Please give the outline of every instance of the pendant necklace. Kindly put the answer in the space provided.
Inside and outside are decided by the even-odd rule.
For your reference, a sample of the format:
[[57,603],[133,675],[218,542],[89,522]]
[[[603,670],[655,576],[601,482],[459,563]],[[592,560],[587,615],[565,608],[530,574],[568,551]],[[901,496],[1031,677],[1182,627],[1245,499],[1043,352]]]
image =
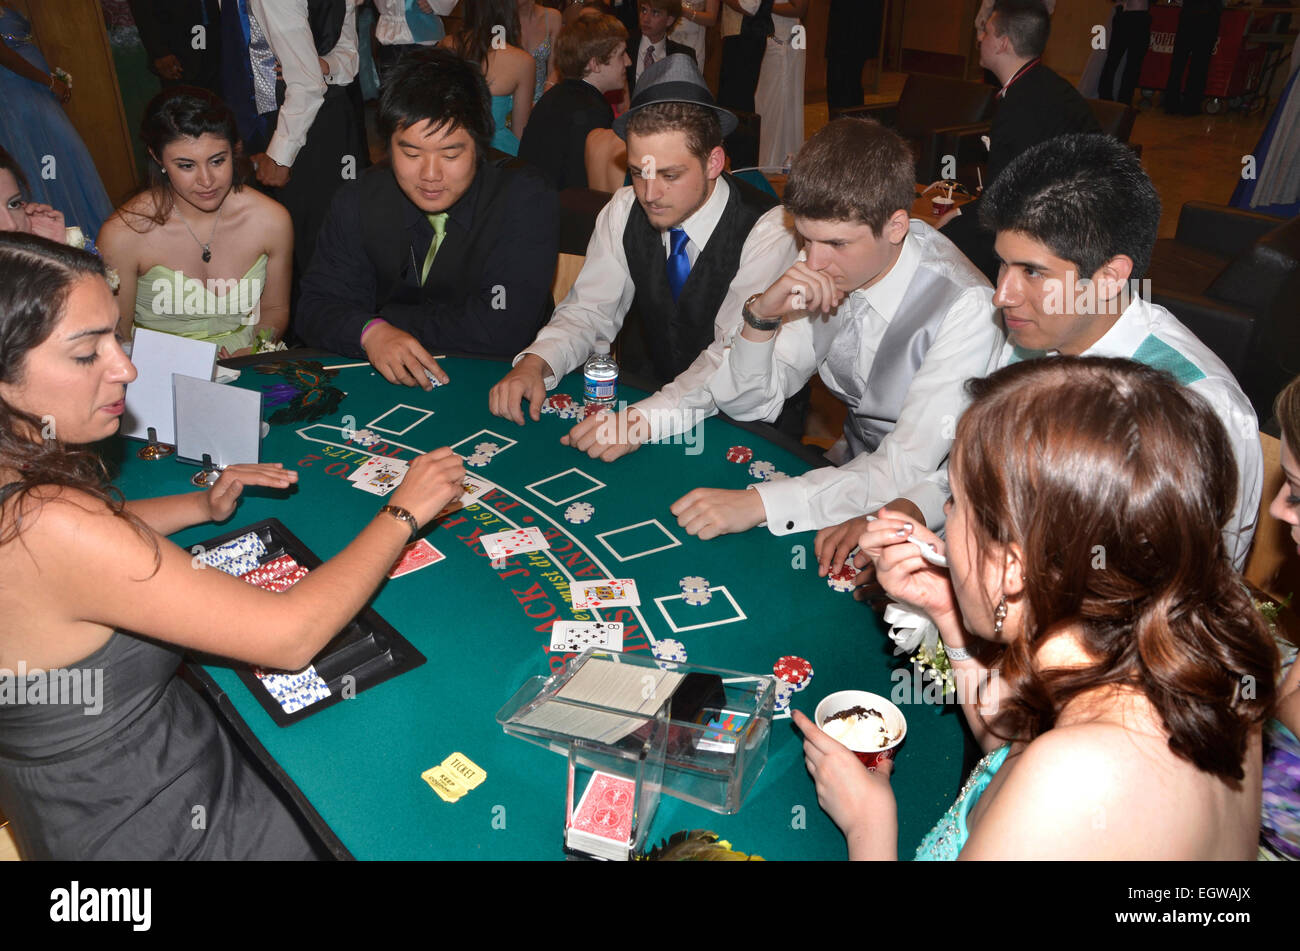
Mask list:
[[224,202],[219,206],[214,224],[207,243],[202,243],[178,209],[177,214],[189,233],[202,250],[202,259],[204,263],[209,263],[212,257],[211,246],[224,207]]

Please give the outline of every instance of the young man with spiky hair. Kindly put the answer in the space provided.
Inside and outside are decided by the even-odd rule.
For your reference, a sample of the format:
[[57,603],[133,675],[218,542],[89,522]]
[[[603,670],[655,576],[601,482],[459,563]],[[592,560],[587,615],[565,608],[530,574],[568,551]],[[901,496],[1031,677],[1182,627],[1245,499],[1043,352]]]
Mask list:
[[[1008,340],[987,372],[1015,362],[1058,354],[1126,358],[1161,369],[1207,401],[1220,417],[1234,446],[1238,476],[1238,505],[1224,532],[1226,550],[1239,570],[1244,564],[1256,524],[1262,481],[1262,459],[1255,412],[1229,369],[1170,312],[1135,293],[1149,263],[1160,216],[1160,197],[1131,149],[1109,137],[1099,134],[1062,136],[1038,145],[1013,160],[985,193],[980,209],[983,225],[994,233],[1000,268],[993,304],[1000,309]],[[925,491],[908,496],[921,507],[938,505],[947,495],[946,478],[930,480]],[[1171,466],[1193,464],[1193,460],[1168,460]]]
[[[911,153],[901,137],[871,120],[841,119],[829,124],[805,143],[796,158],[786,187],[785,206],[803,240],[803,255],[781,278],[743,304],[741,329],[708,387],[719,409],[739,419],[769,419],[814,372],[849,407],[842,439],[826,454],[835,466],[744,490],[694,489],[671,507],[686,532],[705,538],[747,530],[764,522],[775,535],[830,528],[899,498],[943,464],[954,436],[953,421],[967,404],[963,381],[982,372],[1000,342],[987,281],[943,235],[908,214],[915,195]],[[922,510],[913,516],[938,523],[942,510]]]
[[716,411],[705,384],[722,360],[724,343],[739,323],[740,302],[776,279],[795,258],[796,248],[776,199],[724,173],[723,135],[736,128],[736,116],[717,107],[691,56],[674,55],[647,70],[627,112],[614,122],[614,132],[625,138],[632,185],[621,188],[598,215],[581,273],[551,319],[488,396],[491,413],[524,424],[526,399],[532,419],[538,421],[546,391],[586,360],[597,337],[613,341],[632,312],[638,326],[623,337],[623,366],[661,387],[650,397],[610,417],[594,416],[576,425],[561,441],[604,461],[612,461],[645,443],[691,430],[699,419]]
[[550,288],[557,257],[559,207],[557,195],[535,169],[501,169],[485,163],[493,128],[488,88],[478,68],[445,49],[424,49],[408,54],[393,71],[381,95],[378,124],[390,158],[339,190],[320,233],[311,269],[304,280],[296,327],[304,342],[350,356],[365,357],[389,382],[426,388],[448,380],[431,353],[449,351],[498,356],[512,355],[528,342],[550,314]]

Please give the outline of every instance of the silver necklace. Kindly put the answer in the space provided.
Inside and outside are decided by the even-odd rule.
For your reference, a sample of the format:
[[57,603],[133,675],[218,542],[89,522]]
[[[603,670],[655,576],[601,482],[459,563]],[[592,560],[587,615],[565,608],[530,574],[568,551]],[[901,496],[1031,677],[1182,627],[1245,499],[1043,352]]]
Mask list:
[[202,259],[204,263],[209,263],[212,257],[211,246],[224,207],[224,200],[218,209],[214,224],[207,243],[201,242],[181,213],[177,211],[178,216],[187,230],[202,250]]

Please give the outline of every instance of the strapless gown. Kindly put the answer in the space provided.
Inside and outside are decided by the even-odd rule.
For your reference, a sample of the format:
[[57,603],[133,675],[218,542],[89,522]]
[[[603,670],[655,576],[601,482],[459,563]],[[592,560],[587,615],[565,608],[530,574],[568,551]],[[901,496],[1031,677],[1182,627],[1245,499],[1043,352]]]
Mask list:
[[956,860],[968,837],[967,816],[1004,762],[1010,747],[1003,746],[985,756],[971,773],[952,806],[922,841],[917,850],[914,860],[923,861],[929,860],[946,861]]
[[[79,226],[87,237],[94,238],[113,208],[92,158],[61,105],[48,86],[23,77],[0,66],[0,142],[22,169],[29,183],[28,197],[33,201],[48,204],[64,214],[67,226]],[[0,40],[45,74],[50,72],[49,65],[32,41],[30,22],[15,11],[5,8],[0,14]],[[66,64],[73,75],[75,97],[78,86],[75,64]]]
[[252,345],[259,327],[254,318],[266,280],[268,255],[262,254],[233,288],[228,280],[219,284],[226,292],[219,295],[195,278],[186,277],[178,283],[177,272],[162,265],[156,265],[137,278],[134,326],[214,343],[232,352]]
[[491,103],[492,113],[495,125],[495,131],[490,143],[492,147],[513,156],[518,154],[519,141],[516,135],[509,127],[507,119],[513,109],[513,95],[492,96]]
[[[182,655],[173,647],[116,631],[102,648],[64,671],[99,679],[100,688],[83,691],[78,704],[0,703],[0,808],[10,819],[19,850],[24,859],[305,859],[318,857],[310,834],[233,741],[206,703],[176,675]],[[85,703],[94,693],[96,705]]]

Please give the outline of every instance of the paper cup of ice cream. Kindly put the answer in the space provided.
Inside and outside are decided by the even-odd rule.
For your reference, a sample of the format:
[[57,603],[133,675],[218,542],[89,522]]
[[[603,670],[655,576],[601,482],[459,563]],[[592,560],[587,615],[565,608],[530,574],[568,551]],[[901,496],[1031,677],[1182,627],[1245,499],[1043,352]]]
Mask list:
[[899,708],[883,697],[869,692],[854,690],[846,690],[830,694],[817,705],[813,719],[819,728],[854,752],[868,769],[874,771],[881,760],[893,759],[906,734],[906,721]]
[[937,195],[931,199],[932,213],[935,217],[940,217],[953,209],[955,202],[951,197]]

